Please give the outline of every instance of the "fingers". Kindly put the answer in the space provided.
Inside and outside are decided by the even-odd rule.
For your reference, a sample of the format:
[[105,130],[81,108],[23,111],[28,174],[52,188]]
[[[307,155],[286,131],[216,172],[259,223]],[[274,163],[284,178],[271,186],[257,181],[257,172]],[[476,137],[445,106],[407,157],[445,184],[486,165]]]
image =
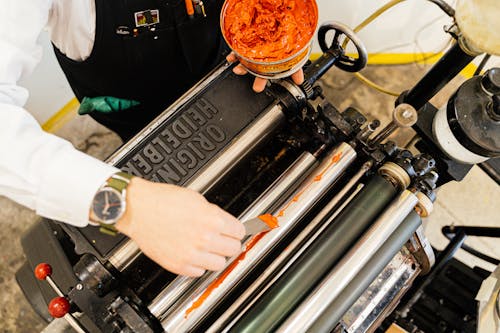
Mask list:
[[233,257],[241,252],[241,242],[232,238],[220,235],[214,238],[214,242],[208,251],[214,254],[226,257]]
[[291,75],[291,77],[294,82],[295,83],[299,85],[303,83],[304,81],[304,74],[302,69],[300,69],[300,70]]
[[[233,68],[233,72],[238,75],[243,75],[247,74],[247,71],[243,65],[239,64]],[[238,60],[236,56],[232,51],[226,58],[227,61],[231,63],[237,62]]]
[[238,65],[233,68],[233,72],[238,75],[243,75],[247,74],[247,70],[245,69],[243,65],[240,64]]
[[[253,88],[254,91],[258,93],[262,92],[266,87],[267,83],[267,80],[259,77],[256,77],[254,81]],[[302,69],[300,69],[300,70],[291,75],[292,80],[297,84],[301,85],[304,81],[304,74]]]
[[[256,77],[254,81],[253,88],[254,91],[258,93],[262,92],[265,88],[267,84],[267,80],[262,78]],[[233,72],[238,75],[244,75],[248,73],[248,72],[243,65],[239,64],[233,68]],[[303,77],[302,75],[302,79],[303,81]]]
[[174,273],[191,277],[198,277],[202,276],[205,272],[206,270],[200,267],[189,265],[182,268],[182,269]]
[[254,91],[258,93],[262,92],[265,88],[267,84],[267,80],[262,78],[256,77],[254,81],[253,88]]
[[237,61],[237,58],[235,54],[233,53],[235,52],[231,52],[227,57],[226,55],[226,60],[231,63],[233,63]]
[[221,234],[235,239],[241,241],[245,235],[246,231],[242,223],[230,214],[223,210],[222,209],[220,213],[223,220],[222,230]]
[[215,204],[211,204],[210,220],[211,230],[217,234],[223,235],[241,241],[245,235],[246,231],[242,223],[232,215],[225,211]]
[[[253,90],[258,93],[262,92],[265,88],[267,84],[267,80],[262,78],[256,77],[253,86]],[[304,82],[304,74],[302,68],[300,70],[291,75],[292,80],[299,85]],[[244,75],[248,73],[248,72],[243,65],[239,64],[233,68],[233,72],[238,75]],[[239,61],[233,51],[226,58],[227,61],[233,63]]]
[[199,252],[195,259],[194,257],[191,265],[199,267],[203,269],[214,271],[218,271],[223,270],[226,266],[227,261],[225,257],[211,253],[205,252]]

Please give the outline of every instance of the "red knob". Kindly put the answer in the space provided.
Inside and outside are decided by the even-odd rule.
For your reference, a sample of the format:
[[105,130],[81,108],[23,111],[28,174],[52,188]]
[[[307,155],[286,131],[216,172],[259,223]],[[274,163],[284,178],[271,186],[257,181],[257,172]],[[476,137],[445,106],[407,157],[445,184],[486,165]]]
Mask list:
[[37,265],[34,271],[35,277],[40,280],[44,280],[49,276],[51,276],[52,272],[52,268],[49,264],[45,263],[41,263]]
[[68,300],[64,297],[54,297],[56,298],[52,299],[48,306],[48,310],[51,316],[55,318],[59,318],[63,317],[69,312],[70,308],[70,304]]

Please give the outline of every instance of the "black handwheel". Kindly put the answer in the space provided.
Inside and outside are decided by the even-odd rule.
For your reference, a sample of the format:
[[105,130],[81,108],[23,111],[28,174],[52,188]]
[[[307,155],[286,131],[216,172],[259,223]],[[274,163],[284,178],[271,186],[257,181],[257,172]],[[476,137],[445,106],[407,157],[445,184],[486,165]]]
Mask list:
[[[335,63],[335,66],[345,71],[352,72],[358,72],[366,66],[368,58],[366,48],[357,35],[350,28],[343,24],[335,21],[328,21],[321,25],[318,32],[318,40],[322,51],[327,52],[333,50],[340,50],[341,54],[342,54]],[[343,35],[349,39],[354,45],[357,51],[358,57],[356,58],[350,57],[346,55],[342,47],[340,37]],[[329,46],[326,40],[326,34],[330,31],[334,31],[334,36],[332,41]]]

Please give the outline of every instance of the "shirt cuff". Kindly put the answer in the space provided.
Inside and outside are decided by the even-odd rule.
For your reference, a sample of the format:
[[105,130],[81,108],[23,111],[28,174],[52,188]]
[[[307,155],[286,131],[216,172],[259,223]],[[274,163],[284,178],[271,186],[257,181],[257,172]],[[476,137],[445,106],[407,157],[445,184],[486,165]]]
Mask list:
[[52,160],[45,165],[42,179],[40,184],[37,204],[36,207],[37,214],[73,225],[79,227],[83,227],[87,225],[89,221],[89,212],[92,201],[97,191],[105,182],[109,177],[120,170],[99,160],[83,153],[73,148],[69,142],[58,149],[58,153],[51,156]]

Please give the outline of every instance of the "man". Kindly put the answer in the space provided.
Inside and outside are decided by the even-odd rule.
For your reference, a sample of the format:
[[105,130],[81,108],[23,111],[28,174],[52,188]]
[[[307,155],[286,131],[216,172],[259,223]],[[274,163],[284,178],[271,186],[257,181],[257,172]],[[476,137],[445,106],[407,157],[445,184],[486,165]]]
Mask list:
[[[41,58],[40,49],[35,42],[44,25],[48,27],[57,58],[75,94],[90,115],[99,122],[115,131],[125,140],[134,135],[212,68],[223,59],[224,43],[219,32],[219,15],[223,0],[205,0],[202,8],[195,0],[195,15],[188,14],[185,0],[22,0],[0,0],[3,22],[0,39],[0,193],[36,211],[40,215],[81,227],[90,223],[116,223],[116,228],[136,242],[144,253],[163,267],[177,274],[200,276],[206,270],[219,270],[225,267],[226,257],[239,253],[245,229],[238,220],[193,191],[168,184],[156,184],[136,177],[131,178],[115,168],[75,150],[68,142],[42,131],[34,119],[22,108],[28,96],[27,91],[17,85],[17,80],[31,72]],[[110,101],[110,107],[103,111],[94,103],[96,99]],[[266,80],[256,79],[253,90],[261,91],[265,88]],[[237,65],[235,73],[244,74],[245,70]],[[301,72],[292,77],[301,84]],[[113,205],[118,206],[110,217]]]

